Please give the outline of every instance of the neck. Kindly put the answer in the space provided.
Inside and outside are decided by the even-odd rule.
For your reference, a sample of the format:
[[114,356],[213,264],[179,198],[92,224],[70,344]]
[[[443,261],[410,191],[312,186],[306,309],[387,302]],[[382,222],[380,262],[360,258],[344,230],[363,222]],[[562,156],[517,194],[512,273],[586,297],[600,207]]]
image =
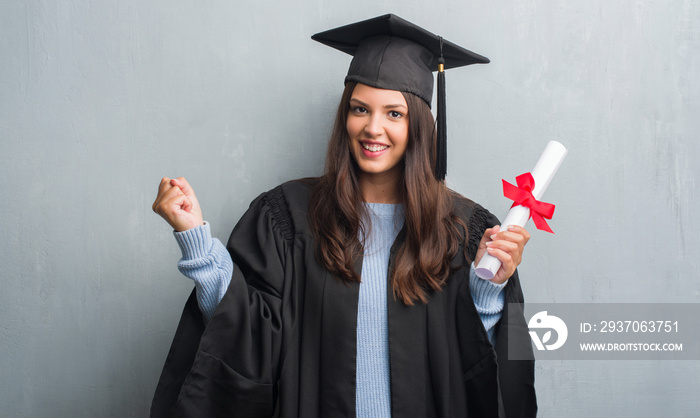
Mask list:
[[389,203],[393,204],[400,203],[399,192],[399,179],[394,176],[371,175],[363,174],[358,178],[361,193],[364,201],[370,203]]

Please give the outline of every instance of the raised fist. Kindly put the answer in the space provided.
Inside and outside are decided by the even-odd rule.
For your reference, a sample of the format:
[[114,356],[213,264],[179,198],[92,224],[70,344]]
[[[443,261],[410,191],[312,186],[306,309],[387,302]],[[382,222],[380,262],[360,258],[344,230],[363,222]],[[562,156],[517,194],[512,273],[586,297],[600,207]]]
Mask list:
[[183,176],[176,179],[171,179],[164,177],[161,181],[158,190],[158,194],[153,204],[152,209],[169,223],[175,231],[181,232],[204,224],[201,208],[192,188]]

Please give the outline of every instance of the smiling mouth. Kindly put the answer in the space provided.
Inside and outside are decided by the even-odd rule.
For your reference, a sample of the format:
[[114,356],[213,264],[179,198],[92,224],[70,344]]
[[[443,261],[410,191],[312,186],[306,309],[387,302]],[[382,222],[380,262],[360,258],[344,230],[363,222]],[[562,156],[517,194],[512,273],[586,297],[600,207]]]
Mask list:
[[372,144],[361,142],[362,147],[366,150],[370,151],[371,152],[377,152],[382,151],[390,147],[388,145]]

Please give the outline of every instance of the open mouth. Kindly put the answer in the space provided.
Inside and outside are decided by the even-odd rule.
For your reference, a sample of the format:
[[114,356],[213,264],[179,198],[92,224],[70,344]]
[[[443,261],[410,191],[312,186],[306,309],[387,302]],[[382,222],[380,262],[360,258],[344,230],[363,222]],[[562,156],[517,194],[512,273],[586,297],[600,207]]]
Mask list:
[[361,142],[362,147],[366,150],[367,150],[371,152],[377,152],[385,150],[389,148],[389,146],[387,145],[376,144],[372,144]]

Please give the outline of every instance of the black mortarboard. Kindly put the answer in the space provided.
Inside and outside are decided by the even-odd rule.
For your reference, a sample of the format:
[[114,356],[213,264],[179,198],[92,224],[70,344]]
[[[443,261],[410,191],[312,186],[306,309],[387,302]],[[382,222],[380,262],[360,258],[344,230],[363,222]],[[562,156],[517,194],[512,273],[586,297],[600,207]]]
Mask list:
[[312,39],[354,56],[344,82],[354,81],[374,87],[411,93],[421,98],[430,106],[433,92],[433,71],[438,71],[438,139],[435,177],[443,181],[446,173],[446,133],[445,112],[444,69],[459,67],[477,63],[489,63],[488,58],[469,51],[393,14],[381,16],[312,35]]

